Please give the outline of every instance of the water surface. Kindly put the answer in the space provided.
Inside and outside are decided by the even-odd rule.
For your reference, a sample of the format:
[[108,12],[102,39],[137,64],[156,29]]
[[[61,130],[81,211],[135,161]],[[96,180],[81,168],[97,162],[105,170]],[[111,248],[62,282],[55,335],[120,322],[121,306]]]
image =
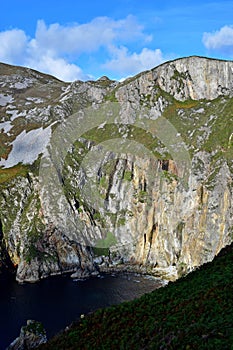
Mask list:
[[60,276],[49,278],[38,283],[32,284],[19,284],[12,278],[0,276],[0,350],[4,350],[19,334],[21,326],[26,324],[26,319],[32,319],[42,322],[47,332],[47,336],[50,337],[65,327],[81,315],[95,310],[102,307],[106,307],[114,304],[118,304],[124,301],[131,300],[155,289],[159,286],[158,282],[131,274],[127,275],[103,275],[100,277],[95,277],[82,281],[74,281],[68,276]]

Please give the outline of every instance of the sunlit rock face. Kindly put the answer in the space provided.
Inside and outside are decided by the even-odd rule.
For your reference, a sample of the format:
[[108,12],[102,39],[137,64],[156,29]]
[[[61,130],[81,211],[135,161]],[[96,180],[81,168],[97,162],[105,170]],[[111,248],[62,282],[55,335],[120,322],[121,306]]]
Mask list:
[[232,62],[227,61],[211,60],[199,57],[189,57],[191,58],[178,60],[160,66],[158,70],[155,70],[154,78],[156,78],[160,87],[172,95],[177,99],[183,101],[189,98],[196,100],[205,99],[211,100],[216,98],[221,95],[232,96],[233,80]]
[[119,83],[104,77],[97,81],[64,83],[52,77],[27,69],[0,64],[0,123],[0,209],[0,268],[10,259],[17,269],[17,281],[36,281],[47,276],[72,271],[74,276],[83,277],[97,273],[98,269],[119,268],[123,266],[173,279],[212,259],[225,246],[233,240],[232,180],[233,168],[233,99],[233,62],[196,57],[188,57],[165,63],[160,66]]

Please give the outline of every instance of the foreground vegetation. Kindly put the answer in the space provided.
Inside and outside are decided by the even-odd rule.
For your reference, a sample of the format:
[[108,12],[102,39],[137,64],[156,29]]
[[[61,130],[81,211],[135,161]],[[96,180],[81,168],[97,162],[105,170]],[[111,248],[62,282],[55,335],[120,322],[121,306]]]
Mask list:
[[46,350],[54,349],[58,350],[97,349],[111,350],[116,349],[191,349],[233,349],[233,286],[232,282],[233,272],[233,244],[220,251],[219,255],[210,263],[204,265],[200,268],[179,280],[131,302],[126,302],[120,305],[105,309],[101,309],[94,313],[86,316],[79,321],[72,324],[67,331],[61,333],[39,348]]

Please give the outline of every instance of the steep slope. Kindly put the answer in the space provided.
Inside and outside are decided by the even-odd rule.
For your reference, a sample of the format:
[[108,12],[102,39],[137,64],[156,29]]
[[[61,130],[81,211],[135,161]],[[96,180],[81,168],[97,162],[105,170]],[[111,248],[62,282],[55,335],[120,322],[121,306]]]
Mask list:
[[152,292],[136,300],[106,309],[101,309],[94,313],[87,315],[82,319],[74,323],[63,332],[57,335],[46,344],[40,346],[39,349],[49,350],[54,349],[58,350],[63,349],[92,349],[131,349],[135,350],[142,349],[231,349],[233,338],[233,287],[231,282],[233,271],[233,249],[232,245],[222,250],[214,261],[204,265],[184,278]]
[[[2,252],[9,255],[13,264],[17,265],[17,279],[33,281],[51,274],[77,270],[77,276],[96,272],[96,262],[102,270],[123,262],[132,267],[155,274],[163,274],[172,279],[212,259],[220,250],[233,239],[232,207],[233,139],[233,62],[214,60],[198,57],[189,57],[169,62],[121,83],[114,82],[104,77],[95,82],[77,82],[66,84],[46,75],[26,69],[1,65],[1,133],[0,150],[1,154],[0,187]],[[93,251],[89,248],[94,247],[94,255],[100,255],[93,260]]]

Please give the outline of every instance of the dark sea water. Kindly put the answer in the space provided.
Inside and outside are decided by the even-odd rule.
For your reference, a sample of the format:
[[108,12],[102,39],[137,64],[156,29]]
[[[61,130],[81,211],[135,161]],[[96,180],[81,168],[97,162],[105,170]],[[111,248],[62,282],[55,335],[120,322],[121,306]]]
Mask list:
[[114,304],[118,304],[124,301],[131,300],[155,289],[159,287],[159,283],[154,280],[146,279],[143,277],[130,274],[126,275],[104,275],[100,277],[95,277],[82,281],[74,281],[68,276],[59,276],[50,278],[34,284],[17,284],[12,277],[0,276],[0,350],[4,350],[19,334],[21,326],[26,324],[26,319],[32,319],[42,322],[47,332],[47,336],[50,337],[68,325],[82,314],[86,314],[99,308],[106,307]]

